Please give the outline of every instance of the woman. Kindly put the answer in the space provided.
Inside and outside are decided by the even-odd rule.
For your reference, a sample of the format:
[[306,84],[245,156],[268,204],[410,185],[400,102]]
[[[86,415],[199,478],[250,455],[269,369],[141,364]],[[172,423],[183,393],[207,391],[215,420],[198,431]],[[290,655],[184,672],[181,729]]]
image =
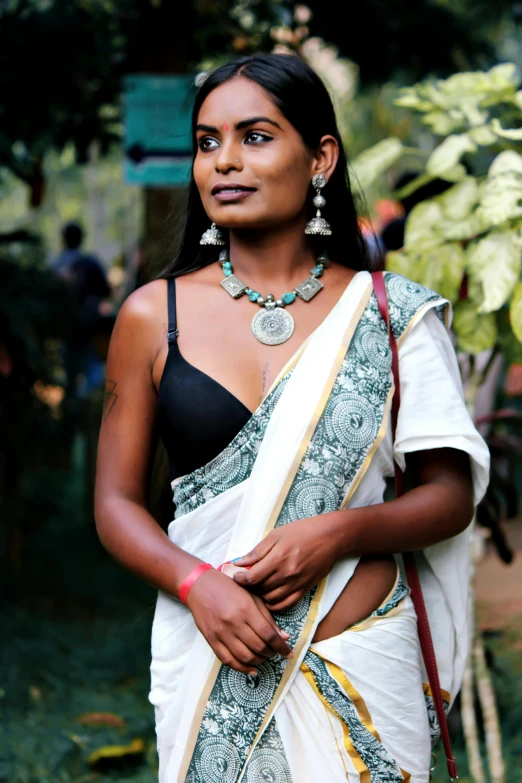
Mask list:
[[[395,553],[419,549],[418,560],[446,701],[451,704],[459,688],[466,651],[466,597],[469,523],[487,482],[488,454],[463,404],[457,362],[442,319],[450,307],[440,296],[397,275],[386,275],[392,327],[399,344],[402,400],[394,443],[389,425],[392,388],[389,337],[374,296],[332,103],[321,80],[297,57],[272,55],[241,59],[217,69],[201,86],[194,107],[194,164],[186,226],[180,253],[164,276],[130,295],[118,316],[108,359],[107,401],[99,444],[96,515],[100,540],[123,564],[159,589],[153,632],[151,701],[155,705],[161,782],[238,782],[429,781],[430,731],[437,732],[420,654],[414,611]],[[176,512],[167,536],[146,510],[145,485],[156,423],[169,455]],[[393,474],[393,459],[406,466],[412,488],[401,498],[383,503],[385,477]]]

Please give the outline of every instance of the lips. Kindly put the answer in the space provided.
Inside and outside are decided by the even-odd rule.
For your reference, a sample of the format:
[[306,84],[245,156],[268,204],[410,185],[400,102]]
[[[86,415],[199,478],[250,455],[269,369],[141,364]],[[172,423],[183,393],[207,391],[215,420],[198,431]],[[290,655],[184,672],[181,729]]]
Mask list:
[[214,196],[225,195],[229,196],[238,195],[255,192],[256,188],[249,187],[238,183],[219,183],[212,188],[211,193]]

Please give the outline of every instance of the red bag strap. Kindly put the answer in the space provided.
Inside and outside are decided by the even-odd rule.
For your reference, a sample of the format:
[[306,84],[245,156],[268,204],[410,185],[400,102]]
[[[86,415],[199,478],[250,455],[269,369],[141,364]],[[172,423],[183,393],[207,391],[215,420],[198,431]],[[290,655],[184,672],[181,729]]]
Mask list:
[[[437,716],[446,757],[448,772],[451,780],[458,780],[458,772],[456,762],[452,751],[446,716],[443,703],[439,677],[429,622],[413,553],[405,552],[403,557],[406,574],[417,618],[418,631],[420,644]],[[394,383],[394,393],[391,414],[393,440],[395,438],[400,402],[400,389],[399,360],[397,344],[390,325],[388,301],[383,272],[372,272],[373,287],[381,315],[387,325],[390,346],[392,354],[392,372]],[[396,496],[400,497],[404,493],[403,482],[403,472],[395,462],[395,478]]]

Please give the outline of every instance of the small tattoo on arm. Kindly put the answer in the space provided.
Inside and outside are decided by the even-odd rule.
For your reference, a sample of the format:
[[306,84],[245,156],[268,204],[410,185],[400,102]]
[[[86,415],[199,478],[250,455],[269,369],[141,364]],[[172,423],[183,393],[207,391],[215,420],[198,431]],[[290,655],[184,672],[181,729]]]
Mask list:
[[267,392],[271,385],[271,376],[269,364],[267,361],[263,370],[262,379],[262,389],[260,399],[260,404],[264,399]]
[[112,410],[117,400],[118,396],[115,392],[116,385],[118,384],[114,381],[107,379],[105,385],[104,407],[103,410],[103,421],[106,421]]

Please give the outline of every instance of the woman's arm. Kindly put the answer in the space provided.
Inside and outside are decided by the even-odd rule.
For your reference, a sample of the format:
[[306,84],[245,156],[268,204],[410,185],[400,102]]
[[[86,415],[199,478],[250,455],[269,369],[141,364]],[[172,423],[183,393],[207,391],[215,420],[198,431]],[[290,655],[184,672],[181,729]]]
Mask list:
[[163,591],[176,595],[183,579],[200,561],[175,546],[146,509],[146,486],[157,407],[157,397],[152,378],[152,369],[160,348],[164,330],[155,306],[160,282],[139,290],[129,297],[120,310],[111,339],[108,358],[104,409],[99,439],[95,496],[95,515],[98,534],[103,544],[114,557],[141,578]]
[[235,563],[239,566],[252,566],[249,571],[236,573],[234,578],[239,584],[259,592],[272,611],[284,609],[294,604],[304,593],[328,574],[336,561],[351,556],[393,554],[411,550],[422,549],[458,534],[468,526],[473,516],[473,498],[469,459],[466,453],[451,449],[440,449],[410,454],[409,466],[414,472],[417,486],[399,498],[388,502],[361,508],[346,509],[295,522],[273,531],[247,555]]
[[333,522],[340,538],[339,543],[344,556],[355,555],[374,555],[422,549],[452,537],[463,531],[470,523],[474,514],[472,481],[468,454],[454,449],[437,449],[409,454],[408,465],[415,478],[416,487],[407,492],[400,498],[370,507],[334,512],[339,515]]
[[[106,397],[99,441],[95,498],[95,512],[97,529],[101,542],[115,558],[141,578],[160,590],[177,597],[181,583],[202,560],[174,545],[148,511],[146,505],[146,486],[157,407],[157,396],[153,382],[153,367],[165,339],[164,312],[161,303],[166,302],[166,281],[155,281],[132,294],[121,309],[112,335],[107,364]],[[216,571],[206,571],[190,591],[188,604],[197,625],[220,660],[238,670],[248,673],[265,658],[275,654],[289,655],[291,651],[285,641],[288,636],[279,629],[261,600],[252,596],[228,577]]]

